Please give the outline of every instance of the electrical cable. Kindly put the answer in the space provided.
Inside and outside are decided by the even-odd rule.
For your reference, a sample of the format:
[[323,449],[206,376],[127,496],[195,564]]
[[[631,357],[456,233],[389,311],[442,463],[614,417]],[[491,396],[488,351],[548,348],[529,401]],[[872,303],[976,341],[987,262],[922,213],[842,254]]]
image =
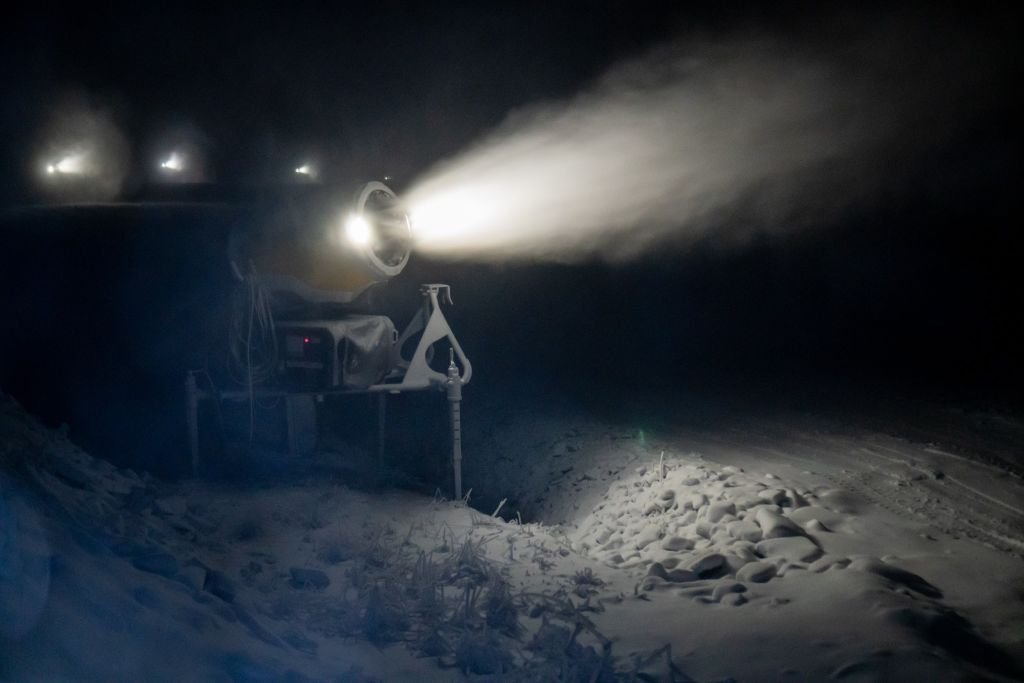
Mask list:
[[256,385],[265,383],[275,375],[278,369],[279,349],[270,298],[266,289],[260,282],[254,265],[250,262],[249,270],[240,286],[236,289],[229,340],[229,373],[235,382],[247,388],[249,396],[249,443],[251,448],[255,431],[255,409],[258,404],[255,392]]

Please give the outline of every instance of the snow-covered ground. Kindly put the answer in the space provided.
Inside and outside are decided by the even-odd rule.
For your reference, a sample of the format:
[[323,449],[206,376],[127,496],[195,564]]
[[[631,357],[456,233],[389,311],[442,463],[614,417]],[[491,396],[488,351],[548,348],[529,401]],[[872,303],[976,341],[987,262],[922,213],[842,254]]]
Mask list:
[[[352,488],[351,470],[321,462],[242,485],[196,481],[170,483],[111,466],[78,450],[62,433],[42,427],[8,398],[0,398],[0,676],[3,680],[628,680],[639,673],[648,680],[1016,680],[1024,675],[1024,491],[1020,458],[1024,425],[1011,414],[927,411],[892,423],[781,411],[768,417],[742,411],[686,410],[654,427],[603,418],[572,407],[505,400],[475,404],[467,397],[466,482],[475,501],[488,501],[485,512],[435,496]],[[488,502],[504,500],[497,517]]]

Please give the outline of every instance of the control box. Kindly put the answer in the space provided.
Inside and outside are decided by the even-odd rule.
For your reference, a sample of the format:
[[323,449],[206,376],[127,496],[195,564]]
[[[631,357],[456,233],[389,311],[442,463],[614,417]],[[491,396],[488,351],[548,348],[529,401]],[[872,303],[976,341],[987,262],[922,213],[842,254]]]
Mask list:
[[383,380],[396,367],[398,359],[397,331],[391,319],[385,316],[363,315],[351,315],[340,319],[324,320],[280,321],[276,324],[280,363],[280,382],[285,388],[301,390],[334,389],[364,389]]

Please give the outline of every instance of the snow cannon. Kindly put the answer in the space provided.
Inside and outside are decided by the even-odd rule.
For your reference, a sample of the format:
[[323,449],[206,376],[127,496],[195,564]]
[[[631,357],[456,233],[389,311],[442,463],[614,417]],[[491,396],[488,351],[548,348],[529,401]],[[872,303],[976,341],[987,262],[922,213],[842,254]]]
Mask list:
[[254,274],[262,285],[277,295],[292,299],[294,303],[325,304],[349,304],[373,285],[384,282],[401,273],[409,259],[412,241],[409,218],[392,190],[382,182],[373,181],[357,185],[354,189],[292,196],[258,207],[259,222],[232,234],[229,257],[236,275],[242,279]]
[[[449,409],[455,498],[461,498],[461,391],[474,371],[441,308],[454,303],[447,283],[421,283],[419,307],[402,328],[395,324],[377,289],[404,271],[414,244],[410,219],[395,192],[379,180],[327,185],[313,181],[318,171],[309,163],[294,169],[303,181],[271,184],[194,182],[181,175],[189,169],[188,157],[179,150],[160,160],[160,183],[122,184],[100,203],[57,191],[72,182],[99,179],[102,159],[74,151],[46,160],[39,170],[56,192],[51,203],[0,211],[0,293],[18,325],[16,334],[0,334],[0,381],[36,392],[38,368],[50,368],[56,384],[75,372],[74,406],[90,406],[79,426],[92,424],[98,390],[135,409],[130,448],[126,448],[120,423],[98,437],[115,451],[160,452],[160,466],[188,452],[192,475],[206,470],[205,463],[246,462],[254,452],[302,456],[320,450],[320,406],[330,402],[374,396],[378,414],[375,421],[353,414],[352,421],[376,422],[378,458],[383,458],[387,397],[421,390],[445,396]],[[59,344],[59,330],[76,328],[75,355]],[[184,403],[184,420],[169,426],[166,418]],[[22,296],[28,282],[41,282],[37,296]],[[64,422],[71,412],[58,405],[53,416]],[[33,325],[31,334],[22,332],[21,322]],[[51,302],[69,304],[57,313]]]
[[[214,407],[213,427],[230,422],[231,403],[239,405],[242,420],[234,420],[246,430],[233,439],[248,448],[258,441],[257,424],[284,423],[284,443],[275,444],[295,457],[317,450],[319,406],[328,399],[367,394],[377,396],[379,457],[383,457],[384,412],[387,396],[415,391],[444,392],[449,406],[456,497],[461,499],[461,389],[472,378],[472,367],[441,309],[443,304],[453,304],[448,284],[421,284],[421,306],[404,328],[398,327],[370,294],[374,288],[401,274],[409,260],[412,243],[411,223],[399,199],[387,185],[373,180],[342,190],[320,186],[286,187],[251,199],[229,233],[228,259],[236,281],[230,307],[226,311],[226,372],[219,376],[207,371],[185,373],[186,421],[194,474],[200,472],[204,408]],[[265,405],[284,414],[256,418]]]

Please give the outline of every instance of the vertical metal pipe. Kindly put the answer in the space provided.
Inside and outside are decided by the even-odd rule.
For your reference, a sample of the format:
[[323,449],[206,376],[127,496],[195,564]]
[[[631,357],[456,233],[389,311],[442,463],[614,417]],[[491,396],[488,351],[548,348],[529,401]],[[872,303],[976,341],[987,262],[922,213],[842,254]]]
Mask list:
[[454,350],[452,350],[447,374],[446,391],[449,405],[450,425],[452,440],[452,457],[454,477],[454,486],[455,500],[462,499],[462,458],[461,435],[461,397],[462,383],[458,368],[454,362]]
[[461,437],[461,410],[459,401],[449,401],[450,420],[452,435],[452,451],[454,478],[455,499],[462,499],[462,460]]

